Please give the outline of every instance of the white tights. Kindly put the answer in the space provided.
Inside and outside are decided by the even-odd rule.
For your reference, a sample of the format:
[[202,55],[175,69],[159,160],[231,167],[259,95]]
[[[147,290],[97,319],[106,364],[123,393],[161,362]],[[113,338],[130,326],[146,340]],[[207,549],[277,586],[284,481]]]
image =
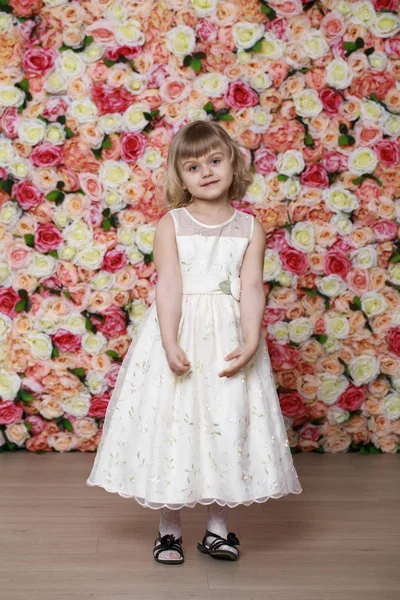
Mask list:
[[[220,536],[226,538],[228,533],[227,528],[227,522],[228,506],[219,506],[216,502],[207,506],[207,513],[208,517],[207,530]],[[163,507],[160,511],[160,523],[159,530],[161,537],[167,534],[173,534],[177,540],[182,535],[181,510],[174,510]],[[159,556],[163,558],[170,559],[179,558],[180,556],[177,552],[168,550],[161,552]],[[215,538],[208,536],[205,542],[208,547]],[[228,549],[232,551],[237,552],[234,548],[223,545],[220,549]]]

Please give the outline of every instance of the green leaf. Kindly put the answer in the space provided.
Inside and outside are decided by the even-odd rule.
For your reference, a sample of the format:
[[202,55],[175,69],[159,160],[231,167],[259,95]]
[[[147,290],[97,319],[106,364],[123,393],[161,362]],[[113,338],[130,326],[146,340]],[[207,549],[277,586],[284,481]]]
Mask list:
[[65,127],[64,130],[66,135],[66,139],[70,139],[75,136],[75,134],[69,127]]
[[340,135],[338,139],[338,142],[339,146],[344,146],[348,145],[348,139],[349,139],[347,135]]
[[57,189],[48,193],[45,197],[47,200],[51,201],[55,201],[59,196],[62,192],[59,192],[61,191]]
[[112,143],[111,140],[108,135],[106,135],[102,143],[102,146],[100,146],[104,149],[105,148],[110,148],[112,147]]
[[109,231],[111,228],[111,219],[108,217],[104,219],[102,226],[103,231]]
[[261,7],[261,12],[267,15],[270,20],[271,20],[275,19],[276,15],[276,11],[274,11],[271,7],[266,4],[263,3]]
[[251,49],[251,50],[256,52],[261,50],[262,48],[262,38],[255,43]]
[[354,178],[352,181],[355,185],[359,185],[363,182],[364,178],[362,177],[356,177],[358,178]]
[[215,111],[214,107],[211,101],[209,101],[203,107],[203,111],[204,109],[206,113],[216,112]]
[[27,390],[21,389],[19,394],[23,402],[30,402],[35,400],[34,396],[29,392]]
[[322,344],[326,343],[328,336],[325,334],[320,334],[315,336],[318,342]]
[[109,356],[114,360],[119,360],[120,358],[120,357],[116,351],[112,350],[107,350],[106,353]]
[[92,331],[96,328],[94,326],[88,317],[86,317],[85,320],[85,328]]
[[311,135],[307,133],[307,134],[304,138],[304,144],[307,146],[314,146],[315,144],[313,139]]
[[55,205],[58,206],[62,204],[65,198],[65,194],[62,192],[61,191],[58,197],[57,197],[55,201]]
[[85,36],[84,43],[84,48],[88,47],[93,41],[95,39],[91,36]]
[[106,66],[109,67],[113,66],[117,61],[113,61],[108,59],[104,59],[103,61]]
[[351,42],[343,42],[343,46],[346,51],[354,52],[357,48],[356,44],[355,43],[350,41]]
[[196,72],[200,72],[201,70],[202,65],[200,60],[195,58],[193,60],[192,58],[190,65]]
[[68,371],[75,375],[76,376],[80,379],[84,379],[86,375],[85,370],[83,367],[80,367],[76,368],[72,368],[74,369],[68,368]]
[[226,121],[230,121],[234,120],[234,117],[232,115],[228,114],[216,114],[215,119],[218,120]]
[[284,174],[279,174],[278,177],[278,181],[287,181],[289,178],[290,177]]
[[346,124],[342,123],[339,126],[339,132],[342,134],[347,135],[348,131],[348,128]]
[[27,306],[27,301],[26,299],[22,299],[16,303],[14,310],[17,312],[24,312]]
[[62,293],[64,296],[70,300],[72,300],[72,298],[71,294],[68,290],[64,290]]
[[63,125],[65,124],[66,120],[66,119],[65,115],[59,115],[56,120],[59,123]]
[[365,43],[363,38],[359,37],[357,39],[356,37],[355,44],[356,48],[359,49],[363,47],[364,47]]
[[62,423],[65,429],[69,431],[73,431],[73,426],[70,420],[66,418],[63,418],[62,421]]
[[26,245],[30,247],[34,247],[34,235],[32,234],[24,234],[24,237]]
[[192,56],[190,55],[186,55],[183,60],[183,66],[185,67],[189,67],[191,64],[192,60]]
[[29,91],[29,82],[26,78],[19,82],[18,87],[24,91]]
[[230,280],[224,280],[219,283],[219,288],[226,294],[231,294],[231,285]]
[[51,354],[51,358],[55,358],[59,356],[59,352],[56,346],[53,346],[52,352]]
[[60,180],[61,181],[58,181],[56,185],[57,189],[61,190],[62,189],[65,187],[65,182]]
[[48,251],[46,254],[51,256],[55,258],[58,258],[58,254],[57,250],[50,250],[52,251]]
[[366,56],[368,56],[374,53],[375,51],[376,50],[372,47],[365,49],[364,52]]
[[366,447],[364,446],[363,445],[360,449],[360,454],[363,455],[368,455],[369,453]]
[[204,59],[206,58],[206,54],[203,52],[197,52],[193,54],[193,57],[197,59]]

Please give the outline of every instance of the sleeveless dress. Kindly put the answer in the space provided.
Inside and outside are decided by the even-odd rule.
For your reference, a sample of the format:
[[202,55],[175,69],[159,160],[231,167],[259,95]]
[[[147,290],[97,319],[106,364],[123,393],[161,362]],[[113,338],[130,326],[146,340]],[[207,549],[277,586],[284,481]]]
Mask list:
[[240,270],[243,258],[254,229],[254,217],[236,210],[228,220],[218,225],[206,225],[199,222],[184,207],[170,210],[174,223],[182,280],[182,308],[177,340],[190,362],[191,369],[181,376],[175,375],[170,369],[162,344],[155,300],[148,309],[124,358],[106,413],[101,439],[87,483],[135,500],[144,507],[155,509],[165,507],[176,509],[215,502],[232,507],[260,502],[292,493],[299,494],[302,490],[292,459],[286,430],[273,378],[266,342],[261,331],[258,350],[246,366],[235,375],[228,378],[218,376],[218,372],[229,363],[223,357],[243,342],[240,324]]

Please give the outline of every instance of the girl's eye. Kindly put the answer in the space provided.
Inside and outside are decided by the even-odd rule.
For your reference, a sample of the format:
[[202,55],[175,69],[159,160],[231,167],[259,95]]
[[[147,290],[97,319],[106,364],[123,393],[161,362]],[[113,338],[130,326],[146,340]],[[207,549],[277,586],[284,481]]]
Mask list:
[[[220,159],[212,159],[212,163],[213,162],[215,161],[220,162]],[[195,165],[192,165],[189,169],[190,172],[192,169],[192,167],[195,167]]]

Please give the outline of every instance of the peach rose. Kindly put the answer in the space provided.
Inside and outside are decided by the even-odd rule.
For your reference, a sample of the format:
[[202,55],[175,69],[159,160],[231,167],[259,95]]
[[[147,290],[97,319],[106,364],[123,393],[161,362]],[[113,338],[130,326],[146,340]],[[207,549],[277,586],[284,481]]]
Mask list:
[[77,436],[74,434],[66,431],[64,432],[60,432],[56,434],[52,434],[48,436],[48,444],[52,447],[59,452],[69,452],[77,447]]
[[110,306],[111,300],[111,296],[109,291],[96,291],[90,293],[88,301],[88,307],[91,312],[100,312]]
[[303,360],[308,361],[315,363],[317,359],[321,357],[324,351],[321,345],[316,340],[312,339],[307,339],[302,345],[302,356]]
[[327,437],[323,437],[321,441],[323,447],[325,452],[334,453],[347,452],[352,440],[350,435],[345,431],[338,431]]
[[383,407],[383,403],[381,399],[376,398],[372,395],[368,395],[364,403],[363,411],[366,416],[374,415],[378,415],[381,414]]
[[305,401],[310,400],[316,400],[319,384],[319,382],[316,376],[311,374],[305,374],[302,378],[298,378],[297,390],[302,397]]
[[104,375],[110,368],[111,364],[111,360],[109,356],[105,354],[98,354],[90,357],[89,369],[96,371],[96,372]]
[[397,453],[397,449],[399,442],[399,437],[395,435],[389,435],[385,436],[379,437],[375,444],[379,448],[385,453],[390,453],[395,454]]

